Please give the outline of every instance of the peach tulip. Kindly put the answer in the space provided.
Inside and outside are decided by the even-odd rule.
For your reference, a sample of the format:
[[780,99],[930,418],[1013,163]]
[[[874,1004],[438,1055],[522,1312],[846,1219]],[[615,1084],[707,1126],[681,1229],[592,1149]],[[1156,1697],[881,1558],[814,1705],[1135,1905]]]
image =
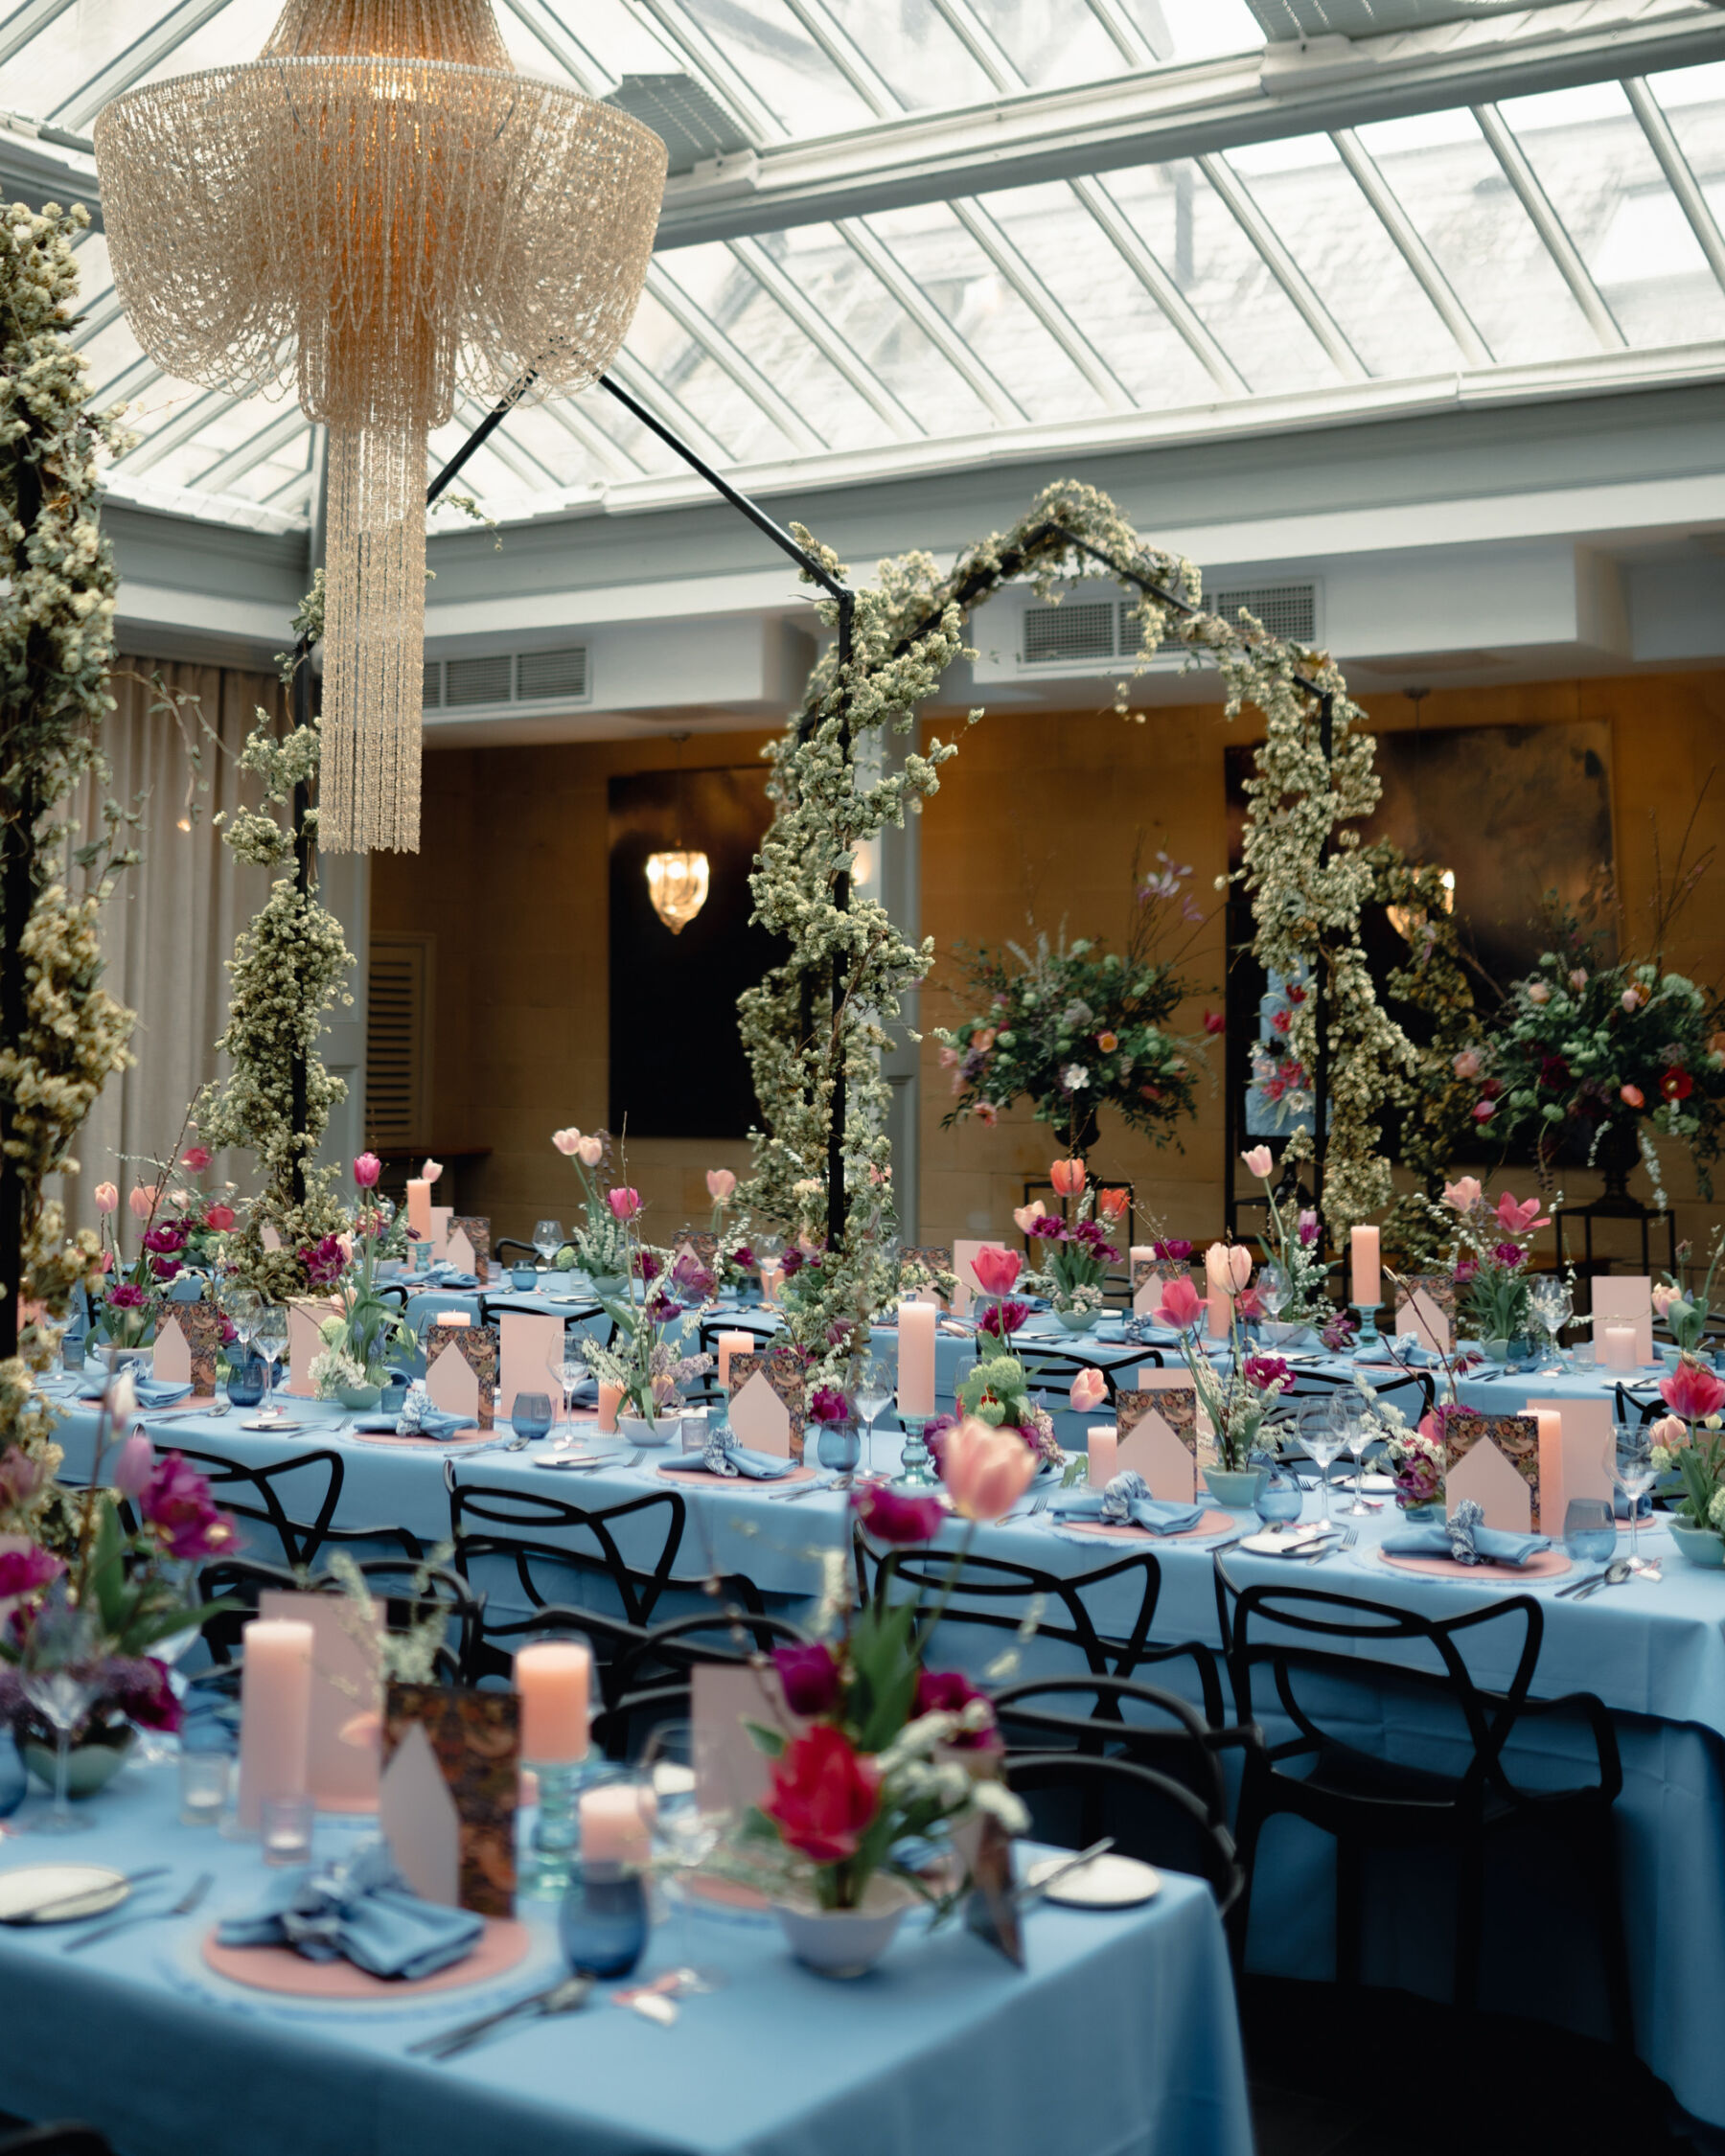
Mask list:
[[1455,1182],[1446,1184],[1443,1191],[1443,1201],[1459,1212],[1469,1212],[1483,1196],[1483,1185],[1479,1178],[1465,1175]]
[[1050,1168],[1050,1180],[1055,1192],[1063,1198],[1077,1197],[1086,1187],[1087,1173],[1084,1161],[1073,1158],[1054,1161]]
[[556,1149],[565,1157],[573,1157],[581,1145],[583,1135],[578,1128],[571,1126],[552,1133],[552,1141]]
[[113,1213],[117,1209],[119,1195],[116,1185],[109,1181],[97,1184],[93,1193],[93,1202],[98,1212],[104,1215]]
[[1689,1428],[1680,1417],[1674,1414],[1667,1414],[1654,1422],[1648,1434],[1651,1443],[1671,1451],[1689,1442]]
[[979,1522],[996,1521],[1019,1500],[1037,1471],[1040,1460],[1016,1428],[997,1429],[976,1417],[968,1416],[945,1436],[942,1448],[942,1477],[954,1509],[965,1519]]
[[1016,1225],[1022,1233],[1028,1236],[1033,1223],[1043,1217],[1045,1208],[1035,1203],[1013,1209],[1013,1217]]
[[581,1137],[576,1150],[577,1156],[583,1164],[589,1168],[595,1167],[602,1159],[605,1148],[603,1139],[595,1135]]
[[727,1203],[734,1194],[737,1186],[737,1178],[734,1172],[724,1168],[706,1170],[705,1181],[710,1197],[718,1204]]
[[1226,1266],[1234,1293],[1239,1294],[1246,1290],[1250,1281],[1253,1268],[1252,1254],[1247,1246],[1237,1244],[1227,1247]]
[[1070,1400],[1072,1411],[1082,1413],[1092,1412],[1101,1406],[1107,1395],[1106,1382],[1100,1370],[1086,1366],[1075,1373],[1070,1388]]
[[1260,1144],[1241,1154],[1241,1158],[1249,1172],[1260,1180],[1267,1181],[1273,1176],[1275,1163],[1271,1150],[1267,1145]]
[[1128,1192],[1123,1188],[1108,1188],[1098,1191],[1096,1208],[1099,1218],[1111,1222],[1119,1222],[1125,1218],[1130,1209],[1130,1200]]
[[128,1196],[128,1207],[133,1217],[141,1222],[150,1218],[158,1201],[158,1186],[150,1184],[137,1184]]

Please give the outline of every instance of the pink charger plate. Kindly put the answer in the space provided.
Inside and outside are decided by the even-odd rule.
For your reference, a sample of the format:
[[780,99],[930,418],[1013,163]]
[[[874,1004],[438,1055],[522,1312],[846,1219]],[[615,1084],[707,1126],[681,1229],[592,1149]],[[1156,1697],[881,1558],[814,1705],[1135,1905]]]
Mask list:
[[378,1978],[345,1961],[315,1962],[286,1946],[225,1947],[218,1944],[214,1928],[201,1944],[203,1960],[214,1972],[249,1988],[292,1997],[323,2000],[389,2002],[432,1992],[457,1990],[507,1972],[524,1961],[533,1938],[528,1926],[515,1919],[488,1918],[480,1940],[468,1957],[427,1977],[412,1981]]
[[469,1430],[443,1438],[429,1437],[416,1434],[352,1432],[342,1434],[356,1442],[383,1445],[409,1445],[438,1449],[459,1450],[483,1442],[493,1442],[495,1434],[473,1426]]
[[1378,1561],[1390,1570],[1452,1579],[1473,1579],[1512,1583],[1561,1576],[1573,1569],[1569,1555],[1556,1548],[1535,1554],[1520,1567],[1485,1561],[1467,1568],[1446,1557],[1392,1554],[1379,1548],[1375,1553]]
[[1092,1520],[1062,1520],[1057,1524],[1064,1529],[1092,1534],[1099,1538],[1125,1539],[1157,1544],[1218,1534],[1241,1524],[1238,1513],[1208,1508],[1191,1527],[1173,1533],[1157,1534],[1129,1523],[1115,1523]]

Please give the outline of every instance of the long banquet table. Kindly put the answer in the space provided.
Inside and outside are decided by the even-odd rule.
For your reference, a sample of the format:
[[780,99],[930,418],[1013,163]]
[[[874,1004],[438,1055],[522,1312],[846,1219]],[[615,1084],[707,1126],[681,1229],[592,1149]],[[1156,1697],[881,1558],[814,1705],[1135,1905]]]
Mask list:
[[[800,1970],[768,1914],[694,1913],[653,1940],[638,1981],[689,1958],[720,1980],[713,1992],[684,1999],[670,2030],[599,1998],[578,2015],[526,2025],[442,2065],[408,2056],[408,2044],[553,1983],[562,1972],[548,1904],[519,1904],[535,1935],[527,1960],[508,1975],[440,1997],[343,2004],[275,1998],[229,1982],[204,1964],[200,1942],[216,1920],[255,1908],[267,1879],[256,1847],[177,1823],[173,1769],[131,1766],[91,1805],[100,1826],[70,1845],[20,1836],[0,1845],[0,1870],[59,1857],[172,1871],[133,1906],[162,1911],[202,1870],[216,1873],[215,1889],[196,1916],[140,1924],[84,1954],[62,1951],[80,1927],[0,1928],[0,1997],[5,2012],[0,2107],[30,2119],[79,2117],[104,2131],[122,2156],[940,2156],[974,2146],[1000,2156],[1251,2156],[1253,2142],[1231,1980],[1222,1931],[1207,1888],[1172,1873],[1148,1906],[1106,1915],[1038,1906],[1024,1919],[1027,1968],[1021,1973],[955,1924],[930,1938],[916,1918],[868,1978],[842,1984]],[[321,1815],[315,1830],[318,1860],[342,1853],[370,1824]]]

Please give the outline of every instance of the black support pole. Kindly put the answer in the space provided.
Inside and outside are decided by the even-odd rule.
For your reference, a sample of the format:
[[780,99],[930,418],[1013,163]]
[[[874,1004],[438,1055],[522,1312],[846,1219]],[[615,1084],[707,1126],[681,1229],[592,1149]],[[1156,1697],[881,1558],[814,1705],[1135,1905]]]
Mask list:
[[[291,1201],[296,1207],[304,1205],[307,1183],[307,1160],[304,1147],[308,1111],[308,1060],[304,1046],[296,1045],[290,1060],[290,1112],[293,1146],[290,1173]],[[308,829],[310,791],[303,779],[294,785],[291,807],[295,862],[295,888],[303,900],[310,892],[311,844]],[[304,635],[295,644],[291,686],[291,715],[295,727],[311,724],[310,645]]]

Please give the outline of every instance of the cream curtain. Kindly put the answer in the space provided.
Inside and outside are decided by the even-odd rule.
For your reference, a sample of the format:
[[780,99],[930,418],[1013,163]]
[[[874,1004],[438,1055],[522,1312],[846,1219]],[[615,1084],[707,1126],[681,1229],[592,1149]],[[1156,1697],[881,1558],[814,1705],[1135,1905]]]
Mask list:
[[[285,693],[273,675],[122,657],[110,684],[117,705],[104,729],[104,746],[112,768],[111,796],[126,807],[142,801],[140,865],[123,875],[104,912],[105,987],[139,1016],[131,1044],[137,1065],[107,1084],[77,1144],[79,1174],[61,1179],[69,1224],[93,1225],[96,1183],[113,1180],[123,1192],[151,1176],[146,1162],[172,1147],[189,1104],[204,1083],[222,1074],[214,1044],[227,1021],[228,974],[236,935],[265,900],[270,879],[265,870],[237,862],[211,820],[216,811],[233,811],[242,799],[238,756],[260,704],[281,721]],[[231,1177],[247,1195],[255,1183],[249,1154],[219,1157],[209,1174],[213,1186]],[[193,770],[186,745],[192,736],[203,740],[202,780],[190,833],[179,830]],[[100,835],[100,795],[77,800],[72,819],[79,837]],[[156,677],[167,690],[198,700],[180,719],[152,707]],[[242,797],[255,805],[259,782],[246,775]],[[120,1216],[128,1249],[132,1225],[123,1204]]]

